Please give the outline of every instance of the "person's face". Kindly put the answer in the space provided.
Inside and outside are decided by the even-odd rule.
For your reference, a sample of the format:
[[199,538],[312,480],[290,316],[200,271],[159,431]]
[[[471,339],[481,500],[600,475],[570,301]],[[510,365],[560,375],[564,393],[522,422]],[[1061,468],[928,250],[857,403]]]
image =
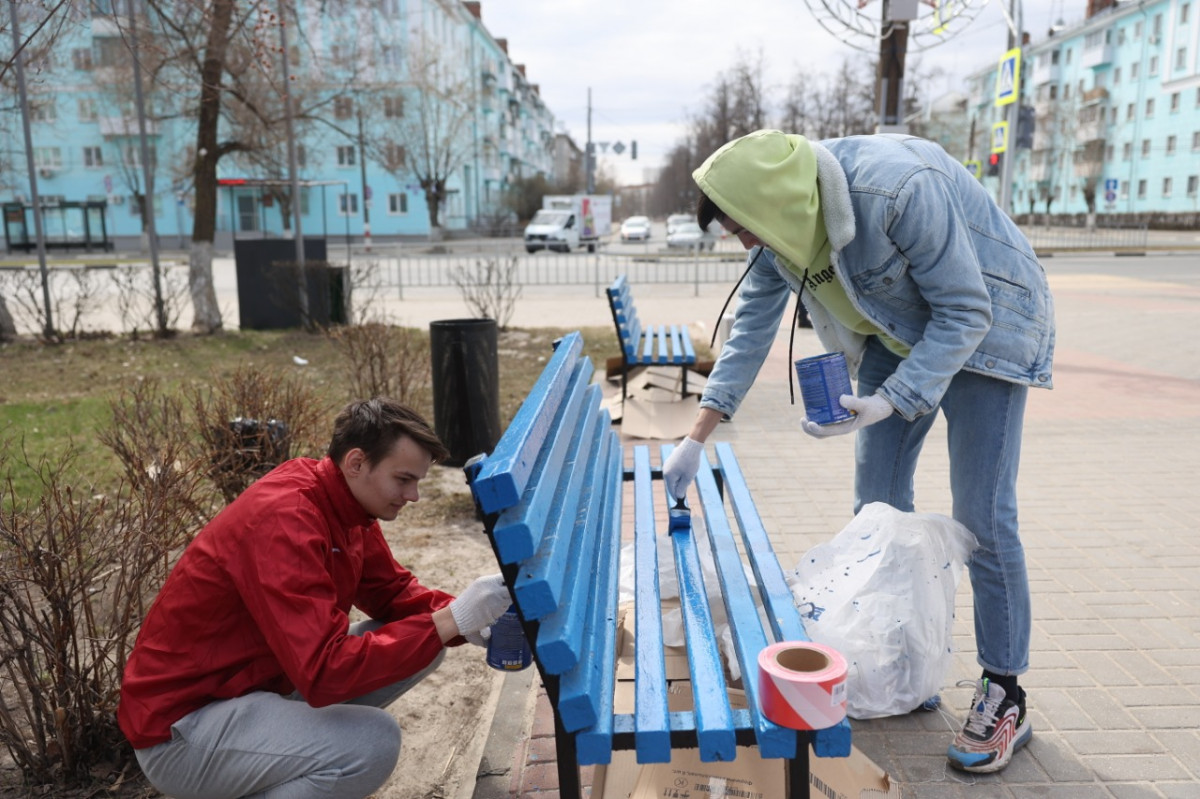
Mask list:
[[749,250],[756,246],[763,246],[762,241],[756,236],[737,222],[731,218],[725,217],[722,221],[722,223],[728,233],[737,237],[744,249]]
[[344,456],[341,468],[352,493],[366,512],[372,517],[386,521],[394,520],[403,506],[419,500],[418,483],[425,478],[432,463],[432,456],[409,436],[401,436],[386,456],[372,467],[361,449],[353,449]]

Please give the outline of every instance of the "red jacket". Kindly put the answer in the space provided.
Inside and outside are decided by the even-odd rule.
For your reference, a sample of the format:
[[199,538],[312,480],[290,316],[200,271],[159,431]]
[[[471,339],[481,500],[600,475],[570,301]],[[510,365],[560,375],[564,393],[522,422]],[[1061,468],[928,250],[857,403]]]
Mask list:
[[[210,702],[268,690],[284,695],[296,690],[314,707],[343,702],[413,675],[431,663],[443,647],[430,614],[451,602],[452,595],[426,588],[394,559],[376,520],[369,517],[355,499],[335,463],[325,460],[292,459],[257,481],[212,520],[188,546],[151,607],[125,667],[118,716],[121,729],[136,749],[169,741],[171,724]],[[352,604],[385,626],[361,637],[346,634]]]

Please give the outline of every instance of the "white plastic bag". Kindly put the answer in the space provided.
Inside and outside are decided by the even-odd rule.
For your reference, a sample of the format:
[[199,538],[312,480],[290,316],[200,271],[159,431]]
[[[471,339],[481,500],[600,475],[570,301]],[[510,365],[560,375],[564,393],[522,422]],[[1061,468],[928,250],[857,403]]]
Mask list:
[[964,564],[977,543],[969,529],[942,514],[901,512],[884,503],[870,503],[833,539],[811,549],[787,577],[811,640],[838,649],[850,664],[847,679],[848,715],[859,720],[908,713],[939,691],[952,656],[951,638],[955,596]]

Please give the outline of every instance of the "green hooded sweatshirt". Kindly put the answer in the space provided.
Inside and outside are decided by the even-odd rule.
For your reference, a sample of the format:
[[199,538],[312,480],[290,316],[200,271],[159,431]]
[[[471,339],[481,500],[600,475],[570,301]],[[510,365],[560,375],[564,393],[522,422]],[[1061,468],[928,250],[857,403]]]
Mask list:
[[867,335],[880,335],[885,344],[903,357],[908,354],[908,348],[887,336],[859,313],[834,275],[830,257],[831,249],[821,209],[816,156],[805,136],[772,130],[760,130],[729,142],[712,154],[692,175],[700,189],[724,214],[756,236],[774,253],[777,263],[802,280],[814,299],[850,330]]

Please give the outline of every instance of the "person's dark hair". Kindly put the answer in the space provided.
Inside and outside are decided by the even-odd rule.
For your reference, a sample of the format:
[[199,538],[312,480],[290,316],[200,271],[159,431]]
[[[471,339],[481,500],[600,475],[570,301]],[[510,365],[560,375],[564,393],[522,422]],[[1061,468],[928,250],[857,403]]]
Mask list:
[[434,462],[442,461],[449,457],[449,452],[426,421],[415,411],[399,402],[386,397],[377,397],[370,400],[354,401],[345,406],[335,419],[333,432],[327,454],[336,464],[349,451],[356,448],[362,449],[369,465],[373,467],[385,458],[397,441],[404,436],[411,438],[431,455]]
[[701,193],[697,202],[696,215],[696,219],[702,230],[707,230],[713,221],[723,222],[726,216],[714,202],[706,195]]

